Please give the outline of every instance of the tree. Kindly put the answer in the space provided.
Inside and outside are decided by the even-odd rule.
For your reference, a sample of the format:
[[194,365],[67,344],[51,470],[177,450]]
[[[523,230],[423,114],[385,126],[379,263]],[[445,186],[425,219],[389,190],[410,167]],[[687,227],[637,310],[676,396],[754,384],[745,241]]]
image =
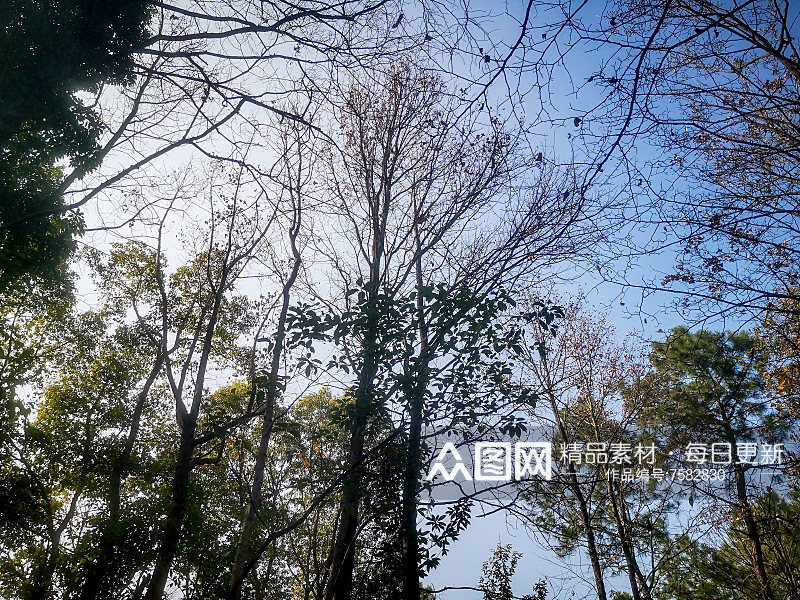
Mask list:
[[[633,466],[635,446],[648,444],[648,435],[637,422],[654,388],[642,384],[648,369],[643,355],[629,339],[620,344],[614,341],[614,332],[606,317],[586,312],[575,302],[569,306],[555,337],[533,330],[522,354],[523,376],[541,389],[545,404],[530,415],[548,431],[557,451],[553,482],[524,482],[526,508],[516,512],[524,521],[537,529],[560,556],[567,557],[583,546],[588,556],[598,598],[607,597],[607,572],[627,573],[632,598],[649,598],[661,567],[668,559],[670,551],[666,520],[674,504],[671,494],[641,481],[625,481],[611,472]],[[614,448],[629,449],[630,456],[617,452],[615,457]]]
[[516,570],[517,564],[522,555],[517,552],[512,552],[510,544],[505,546],[498,543],[490,560],[484,563],[482,567],[483,574],[481,575],[479,587],[483,589],[484,600],[512,600],[511,578]]
[[[304,499],[298,508],[298,512],[304,509],[324,493],[324,484],[337,476],[346,457],[347,431],[343,426],[345,422],[342,413],[347,410],[349,397],[336,397],[326,388],[317,393],[307,395],[294,404],[287,416],[289,420],[287,431],[291,436],[290,442],[298,446],[297,458],[305,468],[296,471],[297,487]],[[313,599],[320,598],[324,591],[327,555],[325,551],[332,544],[335,531],[337,497],[332,493],[290,539],[289,545],[299,560],[290,554],[286,559],[299,565],[302,593],[302,598]]]
[[[599,182],[605,165],[608,169],[620,194],[628,197],[626,210],[621,210],[619,226],[632,234],[619,250],[645,256],[658,251],[676,262],[660,279],[637,284],[622,271],[616,279],[647,291],[666,290],[679,295],[685,308],[704,316],[721,313],[740,319],[761,319],[765,310],[786,311],[796,299],[797,258],[791,243],[797,231],[797,116],[800,109],[800,67],[794,29],[798,14],[796,5],[784,0],[731,1],[683,0],[628,2],[624,0],[610,4],[599,18],[578,15],[573,22],[573,35],[600,50],[597,68],[586,77],[593,107],[582,119],[601,128],[579,134],[591,142],[589,160],[597,166],[593,180]],[[639,161],[631,150],[648,146],[653,150]],[[594,93],[601,92],[607,101],[594,103]]]
[[[797,342],[799,323],[794,309],[798,301],[786,299],[779,302],[780,306],[774,310],[768,307],[762,323],[754,331],[755,344],[756,350],[764,355],[764,361],[759,367],[760,374],[764,377],[765,393],[771,397],[775,409],[780,413],[784,413],[795,422],[800,418],[800,390],[798,377],[800,366],[800,347]],[[791,468],[796,483],[799,474],[796,463]]]
[[[692,540],[683,552],[670,565],[663,585],[657,590],[656,597],[662,599],[703,598],[709,599],[739,597],[757,600],[763,598],[763,592],[752,573],[750,541],[735,519],[728,525],[726,539],[717,546],[711,546]],[[777,597],[792,598],[797,597],[798,534],[796,527],[797,494],[780,499],[775,492],[769,492],[757,500],[756,509],[764,526],[765,552],[764,559]]]
[[[512,600],[517,597],[512,594],[511,580],[516,570],[519,560],[523,557],[520,553],[512,550],[511,546],[498,543],[490,559],[483,563],[479,586],[485,600]],[[547,590],[543,580],[534,585],[533,594],[523,596],[521,600],[542,600],[546,598]]]
[[66,324],[65,319],[74,306],[74,278],[62,264],[60,276],[51,281],[33,280],[19,281],[0,294],[0,412],[3,426],[0,441],[14,430],[20,411],[24,412],[25,408],[17,390],[27,384],[39,384],[47,372],[55,348],[49,336],[57,337]]
[[[281,380],[281,364],[286,352],[287,319],[289,314],[291,295],[302,266],[301,250],[304,212],[308,212],[306,187],[310,184],[313,171],[307,166],[314,161],[306,156],[313,154],[314,148],[308,141],[307,130],[295,123],[281,131],[279,153],[281,163],[274,178],[279,182],[279,195],[275,202],[275,206],[289,205],[280,211],[288,216],[288,222],[282,227],[286,233],[285,248],[291,256],[288,269],[284,268],[282,257],[273,250],[271,254],[271,266],[276,279],[280,282],[280,293],[273,334],[270,343],[268,364],[258,370],[260,379],[264,382],[264,409],[261,427],[261,436],[253,468],[253,480],[243,518],[236,556],[231,572],[230,584],[233,597],[238,594],[246,567],[252,553],[251,545],[252,531],[262,498],[262,488],[266,465],[266,460],[278,399],[285,385]],[[256,340],[264,338],[267,314]],[[254,360],[251,369],[255,371]]]
[[[347,598],[351,587],[363,476],[360,469],[369,415],[380,411],[390,399],[377,383],[398,364],[405,364],[405,405],[409,413],[409,449],[404,512],[408,598],[419,596],[418,577],[411,564],[417,562],[414,500],[420,474],[420,431],[432,360],[443,350],[437,346],[459,322],[461,312],[433,323],[426,300],[440,282],[443,293],[454,294],[464,286],[477,298],[488,289],[519,278],[535,257],[541,266],[563,259],[587,237],[581,235],[582,199],[570,174],[557,174],[549,180],[530,169],[537,161],[518,147],[496,118],[482,124],[480,111],[457,123],[447,117],[457,109],[446,97],[444,84],[428,71],[402,60],[393,66],[380,85],[356,82],[343,99],[340,120],[344,141],[341,149],[331,149],[329,210],[336,217],[319,253],[329,256],[347,309],[341,313],[351,325],[334,335],[347,345],[348,368],[357,379],[354,392],[355,404],[351,431],[352,473],[344,484],[337,541],[333,549],[327,598]],[[405,347],[399,345],[396,330],[402,320],[403,298],[408,298],[415,289],[414,332]],[[487,219],[486,228],[473,226],[481,217]],[[319,301],[331,305],[326,293]],[[501,205],[509,195],[513,202]]]
[[145,46],[152,5],[145,1],[101,2],[66,0],[44,3],[11,0],[6,6],[3,17],[4,33],[0,50],[5,60],[0,75],[0,205],[0,293],[22,277],[50,278],[59,276],[60,267],[73,249],[72,237],[81,231],[83,224],[80,214],[65,210],[61,184],[63,168],[58,164],[66,158],[77,172],[84,173],[95,167],[101,124],[99,112],[78,99],[77,92],[97,90],[105,84],[130,84],[135,78],[134,54]]
[[[151,550],[133,569],[140,574],[139,593],[146,588],[152,597],[160,597],[182,544],[186,543],[184,522],[195,508],[196,490],[193,480],[195,469],[218,462],[228,433],[263,410],[255,386],[251,386],[249,396],[234,395],[240,404],[229,404],[227,414],[209,418],[216,401],[208,386],[215,370],[230,369],[237,373],[247,373],[253,349],[241,346],[242,339],[254,335],[255,303],[233,291],[236,280],[259,250],[275,217],[254,210],[245,190],[249,183],[233,170],[219,183],[214,177],[207,185],[213,199],[206,230],[198,232],[198,239],[192,240],[194,254],[187,264],[168,273],[161,245],[184,189],[180,189],[161,206],[149,205],[160,231],[155,249],[142,242],[115,247],[108,260],[98,259],[99,284],[121,324],[131,321],[150,352],[152,361],[134,404],[124,444],[120,446],[110,478],[108,502],[109,518],[102,525],[102,533],[90,553],[88,575],[83,579],[83,597],[114,597],[125,584],[119,560],[124,558],[123,546],[130,533],[120,522],[120,486],[127,485],[132,453],[140,445],[141,421],[155,400],[171,399],[176,428],[166,428],[158,437],[160,466],[173,474],[163,476],[171,498],[163,514],[152,517],[150,523],[160,521],[160,531],[151,533]],[[144,565],[152,559],[156,566],[149,576]],[[189,224],[182,218],[183,230],[189,232]]]
[[[118,467],[116,457],[124,445],[124,436],[120,434],[129,424],[135,390],[149,368],[149,349],[139,336],[140,330],[115,324],[112,312],[101,311],[81,313],[75,311],[63,316],[59,328],[44,330],[55,339],[47,360],[51,378],[26,402],[9,429],[3,448],[3,504],[11,509],[3,522],[3,585],[9,597],[50,598],[56,588],[75,593],[79,588],[86,547],[104,526],[83,515],[84,505],[108,500],[108,483]],[[136,537],[127,539],[126,555],[140,552]],[[159,506],[159,499],[155,494],[149,506]]]
[[[247,220],[238,203],[240,199],[236,189],[232,198],[217,214],[211,214],[212,224],[206,250],[191,263],[175,272],[168,285],[158,253],[155,275],[160,296],[161,328],[160,335],[161,351],[168,356],[173,335],[176,358],[168,357],[165,361],[166,373],[175,406],[175,415],[179,430],[175,457],[171,505],[164,522],[156,564],[145,594],[145,600],[159,600],[163,594],[177,550],[187,509],[191,473],[194,467],[208,459],[198,456],[203,445],[216,440],[225,429],[221,427],[211,431],[198,431],[199,420],[206,396],[205,379],[214,356],[237,360],[235,337],[248,331],[254,324],[248,300],[242,296],[230,298],[230,291],[237,278],[259,247],[271,222],[258,219]],[[178,319],[169,318],[172,311],[178,312]],[[248,406],[241,412],[249,413],[254,407]],[[186,380],[191,370],[193,380]],[[225,351],[234,351],[226,357]]]
[[757,466],[737,455],[739,443],[763,440],[780,440],[788,422],[772,410],[769,401],[763,394],[763,381],[757,367],[763,356],[755,347],[752,336],[746,333],[713,333],[701,330],[691,334],[685,327],[677,327],[671,331],[666,341],[653,343],[651,362],[664,381],[663,396],[655,397],[645,416],[667,439],[669,449],[686,448],[691,441],[726,444],[732,454],[728,467],[732,487],[730,500],[722,499],[711,491],[712,497],[729,505],[732,514],[744,524],[742,540],[747,540],[750,567],[758,584],[759,593],[764,600],[775,598],[771,576],[765,563],[764,534],[753,503],[759,494],[753,492],[748,476]]

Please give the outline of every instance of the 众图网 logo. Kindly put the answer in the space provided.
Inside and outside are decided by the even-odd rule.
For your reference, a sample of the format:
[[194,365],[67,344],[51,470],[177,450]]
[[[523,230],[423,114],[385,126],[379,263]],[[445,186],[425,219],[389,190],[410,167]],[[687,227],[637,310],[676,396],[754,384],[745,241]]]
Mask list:
[[522,480],[526,478],[539,476],[549,481],[552,476],[552,446],[550,442],[518,442],[514,444],[507,442],[479,442],[475,444],[473,466],[470,472],[460,453],[452,442],[448,442],[440,450],[426,478],[431,480],[438,476],[447,481],[452,481],[458,478],[468,481],[503,481]]

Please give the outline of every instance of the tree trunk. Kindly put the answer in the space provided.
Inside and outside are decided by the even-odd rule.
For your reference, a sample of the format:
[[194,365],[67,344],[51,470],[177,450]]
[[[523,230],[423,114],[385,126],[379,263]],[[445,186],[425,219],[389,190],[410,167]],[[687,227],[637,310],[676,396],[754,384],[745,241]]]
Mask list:
[[421,451],[422,397],[413,397],[410,409],[410,417],[408,445],[403,485],[401,528],[403,585],[402,596],[403,600],[420,600],[419,554],[419,544],[417,526],[417,496],[419,489],[419,475],[421,467]]
[[52,588],[52,582],[55,570],[58,552],[57,547],[53,546],[53,540],[51,539],[51,546],[49,550],[45,561],[36,568],[27,589],[24,593],[25,600],[46,600],[51,596]]
[[261,506],[267,454],[274,417],[274,410],[277,391],[272,372],[265,397],[266,403],[262,419],[260,440],[255,459],[253,482],[250,492],[249,502],[245,509],[242,521],[235,559],[230,578],[230,591],[229,598],[234,599],[240,597],[242,580],[245,576],[245,567],[250,555],[252,536],[256,516]]
[[751,543],[752,561],[755,572],[760,588],[761,595],[764,600],[775,600],[771,587],[770,580],[765,567],[761,538],[752,508],[748,500],[743,468],[739,465],[734,464],[734,475],[736,488],[737,500],[745,525],[746,534]]
[[[428,373],[429,349],[428,330],[424,309],[422,265],[422,250],[420,240],[418,219],[414,218],[414,230],[416,249],[415,270],[417,294],[416,303],[416,315],[419,338],[418,364],[414,372],[410,372],[406,375],[412,378],[407,385],[407,402],[409,409],[409,433],[403,484],[401,512],[401,545],[403,582],[402,593],[403,600],[420,600],[419,542],[417,524],[417,498],[421,473],[421,436],[425,396],[429,377]],[[420,211],[415,206],[415,215]]]
[[235,560],[231,573],[229,599],[234,600],[240,597],[242,580],[246,575],[245,569],[250,555],[255,518],[261,506],[267,454],[274,418],[274,413],[279,391],[278,382],[279,370],[286,330],[286,323],[290,301],[290,293],[299,273],[300,265],[300,256],[295,243],[296,232],[291,240],[294,257],[294,262],[292,270],[282,289],[282,303],[275,334],[269,376],[265,398],[265,406],[261,426],[261,435],[255,460],[253,482],[249,500],[243,517]]
[[[572,463],[568,463],[568,470],[570,474],[570,487],[578,503],[580,516],[587,542],[587,550],[592,568],[598,600],[607,600],[607,593],[605,587],[603,573],[597,548],[596,540],[588,508],[588,501],[584,495],[577,477],[575,468]],[[548,398],[560,434],[566,443],[568,438],[567,430],[561,418],[555,398],[552,393],[548,391]]]
[[161,600],[176,553],[183,522],[186,513],[191,463],[195,446],[194,436],[196,428],[196,421],[189,416],[182,429],[173,481],[170,511],[162,532],[157,561],[143,600]]
[[172,485],[172,499],[167,518],[163,529],[155,566],[143,600],[161,600],[176,553],[183,523],[186,513],[189,491],[189,484],[194,451],[197,445],[195,437],[198,416],[204,395],[205,376],[211,352],[221,304],[226,286],[228,272],[223,268],[214,297],[214,301],[208,321],[204,328],[204,337],[194,385],[194,393],[190,410],[186,413],[180,397],[176,397],[176,415],[181,428],[181,433]]
[[366,428],[369,414],[375,404],[375,379],[377,375],[379,350],[378,343],[379,321],[380,317],[375,306],[382,279],[385,244],[386,227],[391,201],[391,179],[387,164],[390,151],[384,153],[380,182],[382,194],[374,195],[369,202],[372,239],[366,306],[369,312],[361,343],[362,369],[358,379],[349,448],[348,465],[349,473],[342,485],[339,510],[340,514],[336,537],[331,554],[331,563],[324,598],[328,600],[351,600],[355,559],[355,548],[358,529],[360,497],[363,491],[363,463]]
[[[363,343],[363,366],[357,387],[349,447],[348,466],[350,472],[343,482],[339,510],[340,516],[333,548],[331,554],[331,564],[325,594],[325,600],[350,600],[353,586],[353,574],[355,562],[355,547],[358,529],[360,500],[363,490],[363,464],[366,428],[369,414],[374,405],[375,397],[374,381],[377,374],[377,339],[378,317],[377,313],[373,313],[368,320]],[[378,281],[376,276],[370,294],[374,297]]]
[[611,504],[612,512],[624,558],[626,560],[628,576],[631,587],[631,592],[634,600],[651,600],[652,596],[648,585],[641,572],[635,552],[634,546],[628,531],[626,520],[622,513],[623,507],[621,507],[616,497],[616,492],[611,480],[606,471],[606,483],[609,500]]
[[140,429],[142,413],[150,391],[164,363],[163,353],[158,352],[155,362],[137,398],[137,402],[131,417],[131,423],[125,446],[115,462],[109,482],[108,511],[108,519],[104,524],[99,544],[98,556],[90,568],[78,600],[109,600],[116,597],[116,587],[120,565],[120,559],[117,550],[123,542],[118,528],[120,519],[121,491],[123,476],[127,468]]
[[572,490],[578,502],[580,516],[587,542],[587,551],[592,568],[598,600],[607,600],[607,593],[605,587],[603,573],[598,551],[593,527],[591,523],[591,517],[588,510],[588,503],[580,487],[575,470],[574,465],[569,464],[570,477]]
[[336,537],[331,555],[331,565],[325,593],[325,600],[350,600],[353,586],[353,574],[355,562],[355,548],[359,518],[359,506],[363,488],[363,459],[366,427],[369,413],[374,401],[374,379],[377,373],[376,352],[373,340],[367,346],[365,354],[364,369],[361,374],[354,408],[355,412],[351,433],[348,463],[350,473],[343,483],[340,501],[340,516]]

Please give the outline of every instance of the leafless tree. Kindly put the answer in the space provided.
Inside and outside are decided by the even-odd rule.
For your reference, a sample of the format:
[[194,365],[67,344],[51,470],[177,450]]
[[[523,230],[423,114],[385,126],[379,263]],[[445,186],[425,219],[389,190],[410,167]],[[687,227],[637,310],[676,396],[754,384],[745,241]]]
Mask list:
[[[534,513],[520,513],[523,520],[542,532],[549,541],[554,537],[559,553],[571,553],[576,547],[585,546],[591,567],[595,588],[599,597],[607,597],[606,583],[609,572],[626,572],[633,598],[651,598],[660,574],[660,566],[675,554],[677,546],[670,542],[665,527],[677,493],[663,486],[651,488],[641,481],[624,482],[610,472],[635,462],[632,451],[628,462],[614,464],[610,444],[626,444],[633,449],[637,443],[647,444],[638,420],[647,409],[649,395],[659,391],[643,383],[649,368],[644,352],[630,341],[615,343],[613,329],[604,316],[587,312],[576,300],[566,307],[566,318],[554,340],[534,331],[523,358],[524,372],[546,401],[545,407],[537,407],[532,417],[541,421],[546,429],[550,429],[557,444],[555,487],[533,484],[527,496]],[[587,443],[595,444],[603,458],[582,459]]]
[[252,469],[252,483],[247,490],[248,501],[245,510],[235,558],[230,577],[231,594],[234,598],[240,593],[248,563],[252,557],[253,528],[263,499],[263,489],[271,434],[274,426],[277,402],[287,383],[287,373],[283,372],[286,356],[287,317],[292,299],[292,291],[302,267],[303,233],[303,216],[313,204],[313,196],[307,190],[313,183],[314,146],[309,137],[311,131],[297,123],[289,122],[279,131],[277,153],[279,157],[272,179],[277,185],[278,193],[273,201],[282,224],[281,231],[285,232],[285,241],[268,249],[266,271],[280,284],[274,319],[274,329],[267,338],[266,323],[262,324],[256,341],[269,339],[265,369],[258,369],[258,375],[263,381],[264,406],[260,428],[260,438]]
[[[328,176],[331,193],[327,210],[334,218],[319,231],[320,252],[329,258],[338,282],[319,299],[329,303],[328,294],[342,294],[363,284],[367,307],[377,306],[382,294],[400,295],[416,289],[415,346],[407,350],[419,368],[414,385],[405,390],[409,433],[402,504],[405,598],[419,593],[416,503],[420,474],[420,437],[427,384],[426,369],[438,352],[447,325],[430,323],[423,291],[439,282],[454,290],[467,285],[477,293],[521,280],[534,264],[540,269],[575,256],[571,254],[590,238],[582,227],[586,200],[572,177],[549,169],[541,157],[528,155],[498,119],[489,119],[480,130],[480,111],[455,121],[449,117],[458,109],[446,100],[444,84],[429,72],[402,61],[389,71],[382,85],[357,83],[350,88],[338,113],[344,139],[340,155],[332,149]],[[365,475],[354,467],[362,462],[369,419],[383,405],[376,384],[380,379],[381,330],[387,327],[376,310],[369,314],[355,346],[349,349],[358,380],[354,387],[355,407],[351,425],[350,464],[353,471],[342,489],[337,539],[332,551],[326,598],[349,598],[359,527],[366,517],[358,513]]]

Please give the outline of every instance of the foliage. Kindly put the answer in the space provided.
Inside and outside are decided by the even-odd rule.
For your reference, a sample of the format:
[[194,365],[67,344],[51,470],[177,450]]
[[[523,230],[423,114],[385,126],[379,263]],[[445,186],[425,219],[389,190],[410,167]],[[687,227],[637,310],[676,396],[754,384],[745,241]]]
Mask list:
[[[668,564],[665,578],[655,595],[660,600],[679,600],[693,598],[713,600],[733,597],[757,600],[763,598],[763,591],[751,575],[752,568],[746,536],[735,517],[729,524],[726,540],[717,547],[686,538],[681,541],[682,552]],[[798,593],[796,577],[800,556],[800,548],[797,527],[798,498],[796,493],[781,499],[773,492],[768,492],[758,500],[757,509],[759,517],[765,526],[766,558],[775,591],[781,597],[791,598]]]
[[757,348],[764,354],[765,360],[760,369],[765,381],[765,389],[773,397],[776,410],[786,410],[795,419],[800,418],[800,347],[800,331],[796,314],[797,299],[783,299],[774,311],[769,304],[761,326],[756,329],[755,334]]
[[[505,545],[498,543],[489,560],[483,563],[479,586],[483,594],[484,600],[512,600],[518,597],[512,593],[511,581],[516,570],[518,563],[522,556],[519,552],[513,551],[511,545]],[[547,593],[545,581],[539,581],[533,587],[533,594],[528,594],[522,597],[521,600],[545,600]]]
[[4,5],[0,51],[5,60],[0,75],[0,292],[17,280],[28,277],[48,279],[59,276],[59,268],[73,249],[73,236],[81,232],[83,225],[81,214],[68,211],[64,204],[61,162],[67,158],[84,173],[97,166],[96,152],[102,129],[99,113],[79,98],[80,90],[95,90],[103,84],[127,84],[135,79],[133,53],[145,44],[150,16],[149,2],[131,1],[56,0],[52,2],[11,0]]
[[663,397],[656,396],[647,408],[646,420],[650,420],[669,440],[669,449],[682,449],[691,441],[704,443],[746,441],[758,439],[780,439],[788,424],[784,415],[773,410],[768,398],[763,393],[765,383],[760,371],[765,357],[748,332],[730,333],[714,333],[702,330],[691,332],[685,327],[679,326],[670,332],[665,342],[654,342],[650,359],[656,372],[651,376],[662,381]]

